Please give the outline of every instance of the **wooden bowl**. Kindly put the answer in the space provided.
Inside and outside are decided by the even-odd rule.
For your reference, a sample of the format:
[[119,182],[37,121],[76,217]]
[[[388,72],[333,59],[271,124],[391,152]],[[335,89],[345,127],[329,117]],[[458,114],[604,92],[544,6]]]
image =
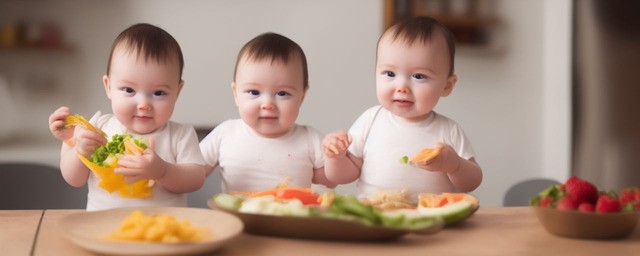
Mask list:
[[564,237],[583,239],[620,239],[628,236],[633,232],[640,217],[640,212],[602,213],[588,213],[576,211],[572,211],[560,210],[549,208],[532,207],[538,219],[542,224],[546,230],[553,234]]

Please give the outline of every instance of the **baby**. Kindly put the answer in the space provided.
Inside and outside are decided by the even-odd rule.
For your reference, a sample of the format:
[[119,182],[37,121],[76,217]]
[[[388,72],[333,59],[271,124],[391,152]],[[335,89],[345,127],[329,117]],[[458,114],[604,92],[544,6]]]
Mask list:
[[234,78],[231,86],[235,102],[238,108],[241,119],[228,120],[220,124],[199,144],[206,162],[208,174],[216,167],[221,166],[222,192],[247,191],[257,191],[275,188],[283,180],[288,179],[289,185],[299,187],[310,187],[313,183],[332,187],[336,186],[327,180],[324,174],[324,159],[321,145],[322,135],[312,127],[295,124],[300,108],[308,88],[308,74],[305,54],[299,45],[288,38],[274,33],[265,33],[256,37],[243,46],[239,53],[236,64]]
[[[454,44],[452,35],[443,25],[433,19],[425,17],[413,17],[391,27],[383,33],[378,42],[376,68],[376,93],[380,105],[368,109],[355,121],[348,133],[338,132],[327,135],[323,141],[323,146],[326,156],[325,169],[327,178],[332,182],[342,184],[351,182],[359,178],[358,185],[359,197],[364,198],[379,190],[394,190],[407,189],[411,200],[416,201],[419,193],[466,192],[472,191],[480,185],[482,178],[482,172],[475,160],[472,147],[459,124],[433,110],[440,98],[450,95],[457,81],[457,77],[454,73]],[[431,160],[415,163],[417,167],[401,163],[402,156],[411,156],[417,154],[422,148],[433,148],[440,149],[440,154]]]
[[[88,195],[87,210],[97,210],[124,207],[159,206],[186,206],[186,193],[194,191],[201,187],[205,178],[204,162],[199,148],[195,130],[190,126],[169,121],[179,94],[184,84],[181,76],[184,64],[183,57],[179,44],[170,34],[160,28],[147,24],[137,24],[125,29],[113,43],[106,74],[102,77],[107,96],[111,101],[113,114],[101,115],[99,111],[89,122],[104,131],[108,137],[79,125],[73,129],[65,127],[65,119],[72,113],[68,107],[60,107],[49,118],[49,128],[53,135],[61,141],[73,141],[73,143],[62,143],[60,169],[65,180],[72,186],[79,187],[88,182]],[[126,182],[132,183],[139,180],[147,179],[156,181],[150,198],[124,198],[115,193],[110,193],[98,186],[99,178],[80,161],[78,154],[89,158],[97,148],[107,143],[107,139],[116,134],[127,134],[148,140],[148,147],[141,156],[127,155],[120,156],[115,173],[124,175]]]

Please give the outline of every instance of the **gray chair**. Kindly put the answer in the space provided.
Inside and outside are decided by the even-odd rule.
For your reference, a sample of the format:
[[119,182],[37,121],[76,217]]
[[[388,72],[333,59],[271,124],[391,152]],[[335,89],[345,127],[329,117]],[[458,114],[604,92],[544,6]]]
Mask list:
[[218,167],[212,174],[207,177],[203,186],[198,190],[194,192],[187,194],[187,206],[190,207],[205,208],[209,208],[207,201],[215,194],[221,193],[221,180],[220,171]]
[[87,185],[78,188],[68,185],[64,180],[60,172],[59,168],[46,165],[31,163],[0,163],[0,205],[0,209],[82,209],[86,208],[87,196]]
[[530,179],[519,182],[509,188],[505,195],[503,203],[504,206],[525,206],[529,205],[529,200],[533,197],[537,196],[539,192],[553,185],[560,184],[560,183],[556,181],[551,179],[541,178],[533,178],[535,179]]

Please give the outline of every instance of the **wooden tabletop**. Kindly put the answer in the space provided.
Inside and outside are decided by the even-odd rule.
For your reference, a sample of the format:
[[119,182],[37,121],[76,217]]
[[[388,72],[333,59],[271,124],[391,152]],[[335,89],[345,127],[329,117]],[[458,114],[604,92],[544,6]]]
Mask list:
[[[549,233],[541,226],[529,207],[509,207],[507,208],[481,208],[469,219],[461,225],[447,228],[435,234],[426,236],[411,234],[394,241],[369,243],[339,242],[304,240],[242,234],[218,251],[211,253],[217,255],[332,255],[422,255],[426,254],[437,255],[621,255],[640,255],[640,224],[631,236],[620,240],[588,240],[572,239],[555,236]],[[63,237],[57,225],[58,220],[70,213],[82,212],[85,210],[49,210],[9,211],[0,211],[0,246],[3,255],[87,255],[98,255],[77,246]]]

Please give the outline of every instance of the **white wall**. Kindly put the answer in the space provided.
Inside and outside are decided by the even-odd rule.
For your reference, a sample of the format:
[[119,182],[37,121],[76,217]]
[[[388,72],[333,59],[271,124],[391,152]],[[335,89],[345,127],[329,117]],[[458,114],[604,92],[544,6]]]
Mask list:
[[[180,42],[185,56],[184,77],[186,84],[174,114],[174,120],[199,126],[210,125],[238,116],[229,87],[237,52],[244,43],[260,33],[271,31],[283,34],[298,42],[306,52],[309,63],[311,88],[298,121],[326,132],[347,128],[363,110],[375,104],[374,79],[375,43],[382,30],[382,1],[358,0],[297,1],[293,0],[260,1],[256,0],[218,1],[192,0],[187,1],[155,0],[125,1],[45,0],[21,2],[14,1],[0,2],[0,23],[26,16],[40,20],[54,20],[66,27],[67,40],[78,47],[72,54],[44,53],[0,53],[0,73],[8,74],[20,109],[28,117],[21,120],[24,132],[30,132],[36,137],[48,137],[45,118],[59,105],[69,105],[78,113],[90,115],[97,110],[110,111],[110,106],[104,94],[100,78],[104,74],[111,42],[121,30],[135,22],[148,22],[164,28]],[[521,180],[542,175],[561,179],[568,174],[568,143],[569,139],[568,98],[568,38],[569,1],[503,1],[497,3],[505,28],[506,47],[500,54],[480,54],[460,49],[456,59],[456,71],[460,80],[452,95],[442,101],[436,110],[457,120],[464,128],[475,147],[477,159],[484,171],[484,180],[479,189],[473,192],[487,206],[501,205],[504,194],[510,185]],[[40,87],[55,89],[54,93],[46,93],[36,89]],[[552,93],[557,87],[565,91],[560,95]],[[354,191],[350,185],[339,190],[345,192]],[[33,81],[34,74],[46,78]],[[547,66],[560,62],[552,70]],[[551,132],[557,127],[561,132]]]

